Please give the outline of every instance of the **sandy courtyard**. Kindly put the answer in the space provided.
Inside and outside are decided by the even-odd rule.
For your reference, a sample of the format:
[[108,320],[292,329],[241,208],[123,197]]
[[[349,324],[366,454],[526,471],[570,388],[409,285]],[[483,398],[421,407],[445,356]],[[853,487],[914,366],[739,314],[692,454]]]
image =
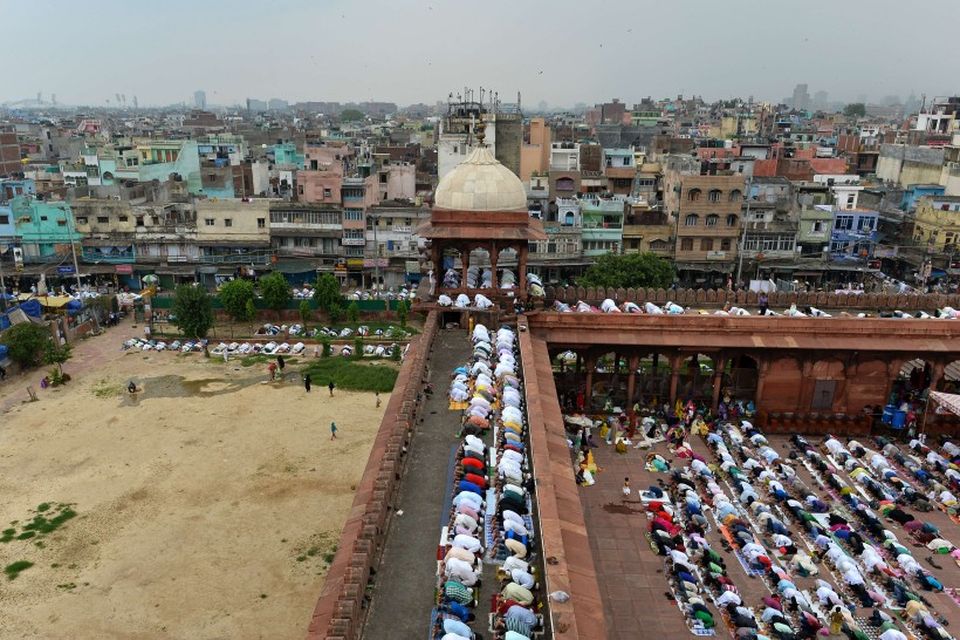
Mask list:
[[[62,391],[39,391],[40,402],[15,405],[0,418],[0,524],[19,530],[41,503],[70,503],[79,515],[48,535],[0,544],[0,568],[24,559],[35,564],[12,581],[0,574],[0,638],[174,638],[193,639],[302,638],[381,417],[372,394],[340,392],[332,399],[324,387],[305,394],[298,377],[283,385],[262,385],[266,369],[207,361],[200,355],[118,353],[96,369],[86,369]],[[145,386],[135,401],[121,390],[131,377]],[[25,395],[8,383],[0,389],[0,407],[12,394]],[[109,341],[108,353],[123,339],[117,333],[95,339]],[[340,437],[330,441],[329,421],[336,420]],[[75,374],[82,363],[74,361],[64,369]]]

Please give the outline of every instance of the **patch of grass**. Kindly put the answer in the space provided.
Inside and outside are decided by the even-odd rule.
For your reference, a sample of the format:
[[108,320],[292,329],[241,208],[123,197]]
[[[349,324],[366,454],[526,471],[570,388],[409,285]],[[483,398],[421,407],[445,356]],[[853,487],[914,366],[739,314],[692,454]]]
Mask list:
[[66,590],[70,590],[75,589],[77,585],[73,582],[69,582],[69,583],[58,584],[57,587],[58,588]]
[[116,397],[122,394],[124,386],[118,383],[113,383],[106,379],[100,379],[94,386],[92,390],[94,396],[98,398],[107,398]]
[[13,580],[17,578],[21,572],[33,566],[35,564],[25,560],[21,560],[8,565],[4,568],[4,572],[7,576],[9,580]]
[[32,538],[36,535],[36,531],[29,530],[21,533],[15,538],[18,540],[24,540]]
[[261,593],[260,596],[261,599],[266,599],[268,597],[267,594],[263,593]]
[[16,529],[9,528],[3,530],[0,534],[0,543],[7,543],[11,541],[15,538],[16,534]]
[[57,513],[51,519],[39,514],[35,515],[33,520],[23,526],[24,532],[29,532],[34,531],[41,534],[49,534],[61,527],[65,523],[78,515],[69,505],[61,504],[57,506]]
[[392,391],[396,381],[398,373],[397,369],[391,366],[363,364],[359,362],[340,357],[316,360],[310,363],[303,369],[301,373],[309,373],[313,384],[319,387],[326,387],[332,379],[338,389],[371,392],[378,391],[383,393]]
[[312,557],[316,556],[320,551],[321,550],[317,547],[312,547],[307,550],[306,555]]
[[264,364],[273,358],[265,355],[256,354],[258,355],[252,355],[244,356],[240,358],[240,362],[241,366],[245,367],[249,367],[258,364]]
[[324,560],[328,565],[332,563],[334,559],[335,555],[335,552],[329,552],[325,554],[324,555]]
[[44,502],[37,506],[36,510],[38,513],[42,513],[47,511],[51,508],[51,504],[50,503]]
[[51,568],[59,568],[60,566],[60,564],[58,563],[53,563],[49,566],[51,566]]
[[307,556],[305,555],[301,555],[296,557],[296,561],[299,562],[304,562],[307,558]]

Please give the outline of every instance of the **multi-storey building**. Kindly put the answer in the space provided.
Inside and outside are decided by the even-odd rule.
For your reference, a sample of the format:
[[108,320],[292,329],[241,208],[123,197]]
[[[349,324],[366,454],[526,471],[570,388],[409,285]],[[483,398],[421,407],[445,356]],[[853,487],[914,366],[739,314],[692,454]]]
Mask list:
[[683,280],[701,283],[722,283],[734,270],[742,219],[741,207],[744,201],[744,178],[739,175],[717,176],[688,175],[680,177],[675,256],[677,269]]
[[81,238],[75,227],[71,206],[65,202],[49,202],[38,200],[29,196],[18,196],[11,201],[10,206],[15,226],[15,234],[22,246],[24,262],[46,262],[67,260],[73,244],[79,242]]
[[781,177],[755,178],[747,185],[747,195],[748,211],[744,213],[742,243],[740,248],[743,252],[743,259],[755,261],[761,267],[764,260],[777,259],[792,259],[796,257],[796,245],[799,216],[794,206],[795,202],[794,190],[789,180]]
[[583,256],[596,256],[611,252],[620,253],[622,244],[624,215],[628,200],[623,196],[585,196],[580,200],[581,208]]
[[914,241],[919,244],[925,245],[928,251],[939,253],[956,253],[960,240],[960,196],[940,196],[921,197],[916,209],[914,231]]
[[543,221],[543,226],[548,239],[531,243],[530,266],[547,281],[568,281],[580,273],[585,267],[586,262],[583,257],[581,203],[578,198],[557,198],[549,207]]

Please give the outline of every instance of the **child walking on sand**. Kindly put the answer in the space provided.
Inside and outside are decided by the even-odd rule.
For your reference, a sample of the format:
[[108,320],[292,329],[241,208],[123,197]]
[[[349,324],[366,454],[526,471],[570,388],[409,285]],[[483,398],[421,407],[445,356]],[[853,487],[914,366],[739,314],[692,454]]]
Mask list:
[[337,430],[338,430],[337,426],[335,422],[331,422],[330,431],[331,429],[331,440],[335,440],[337,437]]
[[625,477],[622,489],[622,500],[625,502],[629,500],[631,496],[631,489],[629,479],[628,477]]

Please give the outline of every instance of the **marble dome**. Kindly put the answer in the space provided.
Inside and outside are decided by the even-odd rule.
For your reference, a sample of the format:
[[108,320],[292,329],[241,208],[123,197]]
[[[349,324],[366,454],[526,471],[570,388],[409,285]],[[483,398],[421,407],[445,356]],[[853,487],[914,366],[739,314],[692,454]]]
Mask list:
[[479,146],[462,162],[439,181],[434,198],[434,208],[459,211],[527,211],[526,191],[522,182],[513,172],[499,162],[486,146]]

